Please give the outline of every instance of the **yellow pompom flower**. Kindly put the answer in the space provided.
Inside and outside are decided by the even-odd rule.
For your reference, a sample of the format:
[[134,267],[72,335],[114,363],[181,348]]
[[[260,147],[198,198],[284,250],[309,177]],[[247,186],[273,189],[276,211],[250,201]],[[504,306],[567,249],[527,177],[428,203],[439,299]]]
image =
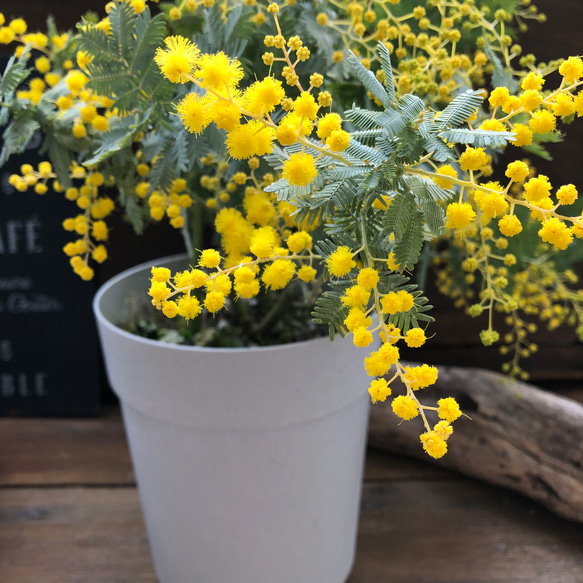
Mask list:
[[537,91],[541,89],[544,83],[544,78],[539,74],[533,72],[529,72],[523,80],[521,84],[521,88],[526,91],[527,90],[537,90]]
[[275,138],[275,130],[266,126],[256,119],[249,122],[238,126],[232,131],[228,132],[226,142],[227,148],[230,156],[236,159],[247,159],[256,156],[261,156],[271,153],[273,149],[273,142]]
[[543,98],[542,94],[538,91],[534,90],[525,90],[519,97],[521,103],[525,110],[526,111],[532,111],[538,108],[542,102]]
[[373,337],[371,332],[365,327],[362,326],[357,328],[353,331],[353,344],[358,347],[365,347],[370,345],[373,341]]
[[198,264],[202,267],[211,268],[215,268],[219,266],[221,259],[219,252],[213,249],[206,249],[202,251]]
[[359,271],[357,278],[357,284],[366,290],[370,290],[377,286],[379,281],[379,277],[378,272],[374,269],[369,267],[365,267]]
[[209,312],[214,314],[223,308],[225,304],[225,296],[222,292],[218,291],[211,291],[206,294],[204,301],[204,306]]
[[351,307],[357,307],[364,308],[368,303],[370,296],[370,291],[359,285],[355,285],[346,289],[345,294],[341,297],[341,301],[343,305]]
[[165,39],[166,50],[161,47],[157,49],[154,58],[163,75],[173,83],[184,83],[188,82],[195,71],[200,58],[200,51],[191,41],[181,36],[170,36]]
[[326,265],[329,272],[336,277],[341,277],[347,274],[356,266],[356,262],[354,261],[352,252],[348,246],[340,246],[330,256],[326,258]]
[[201,80],[201,84],[204,88],[208,88],[216,90],[222,90],[226,88],[234,88],[243,77],[244,73],[241,65],[238,60],[231,60],[223,51],[216,54],[205,54],[201,56],[197,64],[198,68],[196,73],[196,77]]
[[0,44],[8,45],[13,42],[16,36],[13,30],[8,27],[4,26],[0,28]]
[[163,302],[162,307],[162,311],[165,316],[169,318],[174,318],[178,314],[179,310],[178,306],[173,300]]
[[369,327],[372,323],[372,319],[368,317],[362,308],[358,307],[355,307],[349,310],[348,316],[344,319],[344,324],[348,330],[352,332],[360,327]]
[[332,132],[341,129],[342,120],[339,114],[335,113],[328,113],[318,120],[317,134],[320,139],[324,140],[330,136]]
[[14,31],[17,35],[22,35],[26,32],[27,28],[27,25],[25,21],[21,18],[18,18],[11,20],[9,24],[10,29]]
[[383,313],[393,315],[401,311],[402,309],[402,301],[398,294],[394,292],[388,292],[380,300]]
[[210,109],[208,100],[195,93],[189,93],[177,106],[177,111],[181,121],[185,128],[191,133],[200,134],[212,121]]
[[250,237],[249,249],[257,258],[264,258],[272,256],[274,247],[279,244],[279,238],[274,228],[270,226],[267,226],[256,229]]
[[520,160],[518,160],[508,164],[505,174],[507,177],[516,182],[521,182],[525,180],[528,176],[529,172],[529,168],[527,164]]
[[289,249],[292,253],[297,254],[306,249],[310,249],[312,245],[312,238],[307,232],[303,231],[299,231],[289,236],[287,240],[287,245]]
[[74,137],[78,139],[80,139],[86,137],[87,132],[85,126],[81,123],[77,123],[77,122],[73,124],[72,132]]
[[265,226],[273,222],[276,212],[275,207],[267,194],[254,188],[247,188],[243,203],[244,208],[246,212],[246,219],[250,222],[261,226]]
[[524,184],[524,197],[527,201],[536,203],[548,197],[552,187],[547,176],[541,174],[539,176],[532,178]]
[[509,142],[512,146],[520,147],[530,145],[532,142],[532,133],[531,129],[527,126],[519,123],[520,124],[515,124],[513,130],[515,134],[515,140]]
[[391,395],[391,390],[387,383],[386,379],[380,378],[381,379],[376,379],[371,382],[368,390],[373,404],[380,402],[384,402],[387,397]]
[[499,132],[506,131],[506,127],[501,121],[494,119],[488,119],[483,122],[479,127],[479,129],[490,131],[497,131]]
[[410,386],[412,390],[418,390],[433,385],[437,381],[438,375],[438,371],[437,367],[425,364],[413,367],[411,366],[406,366],[405,369],[404,379]]
[[451,229],[463,229],[469,226],[474,220],[476,215],[471,205],[468,203],[462,202],[464,203],[452,203],[448,205],[446,213],[447,219],[446,228]]
[[38,57],[35,61],[35,68],[41,73],[46,73],[50,70],[51,66],[51,64],[48,58],[44,56],[40,56],[42,57]]
[[573,184],[568,184],[560,187],[556,193],[557,199],[562,205],[571,205],[577,200],[578,196],[578,192],[576,188]]
[[483,148],[475,148],[467,146],[465,151],[460,155],[459,161],[461,168],[465,171],[477,171],[481,169],[489,163],[489,158]]
[[255,296],[259,293],[260,289],[260,285],[258,280],[252,279],[251,281],[245,282],[236,282],[234,288],[237,295],[242,298],[249,299]]
[[315,120],[319,109],[319,105],[316,102],[313,96],[310,93],[304,92],[294,101],[294,112],[301,116],[306,118],[310,120]]
[[385,375],[393,365],[397,363],[399,359],[399,348],[387,342],[383,344],[380,349],[372,353],[364,359],[364,366],[368,376],[372,376],[376,377]]
[[429,431],[421,434],[420,439],[422,443],[424,451],[430,456],[436,459],[443,457],[447,452],[447,444],[444,438],[434,431]]
[[79,270],[79,274],[81,278],[85,281],[89,281],[93,279],[94,275],[94,270],[88,266],[84,266]]
[[437,400],[438,410],[438,417],[450,423],[454,421],[462,415],[461,411],[458,404],[453,397],[448,397]]
[[255,82],[246,90],[244,98],[246,105],[246,109],[250,112],[256,115],[262,115],[272,112],[276,106],[280,104],[285,95],[285,91],[280,81],[271,77],[265,77],[263,80]]
[[97,241],[103,241],[107,240],[108,236],[108,227],[104,221],[95,221],[92,226],[92,234],[93,238]]
[[85,74],[77,70],[68,72],[65,82],[67,86],[72,93],[76,93],[80,91],[85,85],[89,81]]
[[551,217],[543,221],[542,226],[538,233],[542,240],[551,244],[557,248],[563,250],[573,241],[573,235],[571,229],[566,226],[566,224],[556,217]]
[[104,245],[98,245],[91,253],[92,259],[98,263],[103,263],[107,258],[107,251]]
[[[454,168],[450,165],[442,165],[438,170],[439,177],[437,176],[433,176],[432,179],[438,186],[446,190],[453,188],[454,184],[452,181],[445,178],[447,176],[454,178],[457,178],[457,174]],[[441,178],[442,175],[444,178]]]
[[509,90],[505,87],[495,87],[490,94],[489,98],[489,102],[492,107],[498,107],[498,106],[502,107],[507,101],[509,97]]
[[401,303],[401,307],[400,311],[404,312],[408,312],[413,308],[414,304],[414,297],[408,292],[403,290],[397,291],[397,296]]
[[289,159],[285,161],[282,174],[284,179],[291,185],[296,186],[304,186],[311,183],[318,174],[316,166],[313,157],[309,154],[301,152],[291,154]]
[[326,140],[326,144],[332,152],[338,152],[343,151],[347,149],[350,143],[350,134],[343,130],[334,130],[331,134]]
[[453,429],[448,421],[442,420],[435,425],[433,429],[436,434],[441,438],[446,441],[450,437],[453,432]]
[[262,281],[268,289],[276,290],[284,288],[291,280],[295,272],[295,264],[290,259],[276,259],[274,262],[266,266],[262,275]]
[[506,215],[499,220],[498,225],[500,231],[503,235],[507,237],[511,237],[521,232],[522,230],[522,225],[519,219],[514,215]]
[[[493,218],[506,213],[509,207],[502,192],[488,192],[477,190],[474,195],[474,198],[480,209],[486,217]],[[493,183],[489,183],[485,186],[492,188],[498,187],[497,182],[495,187]]]
[[415,418],[419,413],[418,405],[414,399],[408,396],[404,396],[400,395],[402,396],[398,396],[393,400],[391,405],[394,413],[399,417],[405,420],[409,420]]
[[299,269],[297,273],[298,278],[303,281],[307,283],[312,282],[315,278],[317,273],[316,269],[312,267],[307,265],[302,265]]
[[552,106],[553,114],[559,117],[569,116],[575,112],[575,105],[572,97],[564,94],[560,94],[556,96],[555,102]]
[[546,110],[542,110],[534,113],[529,123],[529,127],[534,133],[541,134],[546,134],[551,132],[555,130],[556,126],[556,119],[554,115],[550,112]]
[[562,63],[559,68],[559,72],[564,78],[565,82],[569,84],[577,82],[583,75],[583,60],[579,57],[574,57],[572,56]]
[[153,303],[158,304],[165,300],[171,292],[171,290],[167,286],[165,282],[159,281],[153,281],[148,293],[152,297]]
[[412,328],[406,333],[405,337],[405,341],[408,347],[413,348],[420,347],[425,343],[426,339],[425,333],[423,329],[419,328]]
[[240,125],[241,110],[238,104],[221,99],[217,99],[210,107],[212,120],[218,128],[230,132],[236,129]]
[[200,303],[197,298],[193,296],[183,295],[178,301],[178,314],[187,320],[194,319],[201,313],[202,309]]

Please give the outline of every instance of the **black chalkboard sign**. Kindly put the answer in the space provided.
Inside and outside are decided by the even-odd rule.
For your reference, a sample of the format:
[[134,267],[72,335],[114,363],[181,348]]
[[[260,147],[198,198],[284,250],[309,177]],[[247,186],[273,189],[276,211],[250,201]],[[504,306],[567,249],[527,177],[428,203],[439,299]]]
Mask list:
[[9,175],[19,172],[21,164],[28,163],[36,167],[42,159],[37,150],[42,139],[40,135],[23,155],[12,157],[0,171],[0,416],[89,416],[98,413],[100,384],[100,360],[96,331],[91,310],[91,301],[96,285],[81,280],[74,274],[62,249],[71,236],[61,226],[65,217],[76,215],[76,208],[59,193],[50,190],[42,196],[30,191],[18,192],[8,183]]

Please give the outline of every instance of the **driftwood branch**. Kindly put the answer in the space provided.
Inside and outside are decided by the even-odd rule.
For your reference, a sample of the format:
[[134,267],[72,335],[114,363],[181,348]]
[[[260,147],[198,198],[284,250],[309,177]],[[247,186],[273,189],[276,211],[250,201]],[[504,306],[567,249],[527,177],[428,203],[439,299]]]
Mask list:
[[[569,519],[583,522],[583,406],[577,402],[517,381],[513,382],[499,374],[479,369],[441,366],[439,370],[439,379],[435,386],[427,391],[426,398],[421,390],[417,394],[423,404],[434,405],[437,399],[449,396],[455,397],[463,410],[472,420],[462,417],[454,423],[454,432],[448,442],[448,454],[434,463],[485,481],[515,490],[538,501],[557,514]],[[421,448],[419,419],[400,423],[388,404],[372,405],[369,432],[369,443],[371,447],[430,460]]]

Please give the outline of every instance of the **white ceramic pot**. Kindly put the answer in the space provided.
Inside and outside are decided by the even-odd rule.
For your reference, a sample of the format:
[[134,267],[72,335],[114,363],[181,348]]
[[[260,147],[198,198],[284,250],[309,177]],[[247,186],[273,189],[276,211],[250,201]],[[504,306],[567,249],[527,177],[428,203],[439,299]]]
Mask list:
[[[159,583],[343,583],[349,575],[354,558],[369,402],[362,358],[369,350],[356,349],[349,340],[323,338],[305,342],[260,348],[222,349],[170,345],[132,335],[118,328],[131,293],[147,293],[151,262],[122,273],[105,284],[95,296],[94,308],[111,387],[119,396]],[[185,267],[185,259],[172,257],[154,263],[176,269]]]

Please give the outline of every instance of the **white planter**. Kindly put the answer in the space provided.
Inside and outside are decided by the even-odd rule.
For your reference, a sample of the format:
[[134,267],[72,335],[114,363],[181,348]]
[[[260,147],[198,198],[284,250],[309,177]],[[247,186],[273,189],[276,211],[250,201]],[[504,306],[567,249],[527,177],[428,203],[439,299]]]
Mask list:
[[[94,306],[110,384],[121,400],[123,415],[159,583],[343,583],[349,575],[354,558],[369,402],[362,358],[369,350],[356,349],[349,340],[323,338],[299,343],[261,348],[225,349],[174,346],[138,337],[117,328],[131,292],[146,294],[151,264],[144,264],[110,279],[96,294]],[[155,263],[176,269],[185,260],[172,257]]]

